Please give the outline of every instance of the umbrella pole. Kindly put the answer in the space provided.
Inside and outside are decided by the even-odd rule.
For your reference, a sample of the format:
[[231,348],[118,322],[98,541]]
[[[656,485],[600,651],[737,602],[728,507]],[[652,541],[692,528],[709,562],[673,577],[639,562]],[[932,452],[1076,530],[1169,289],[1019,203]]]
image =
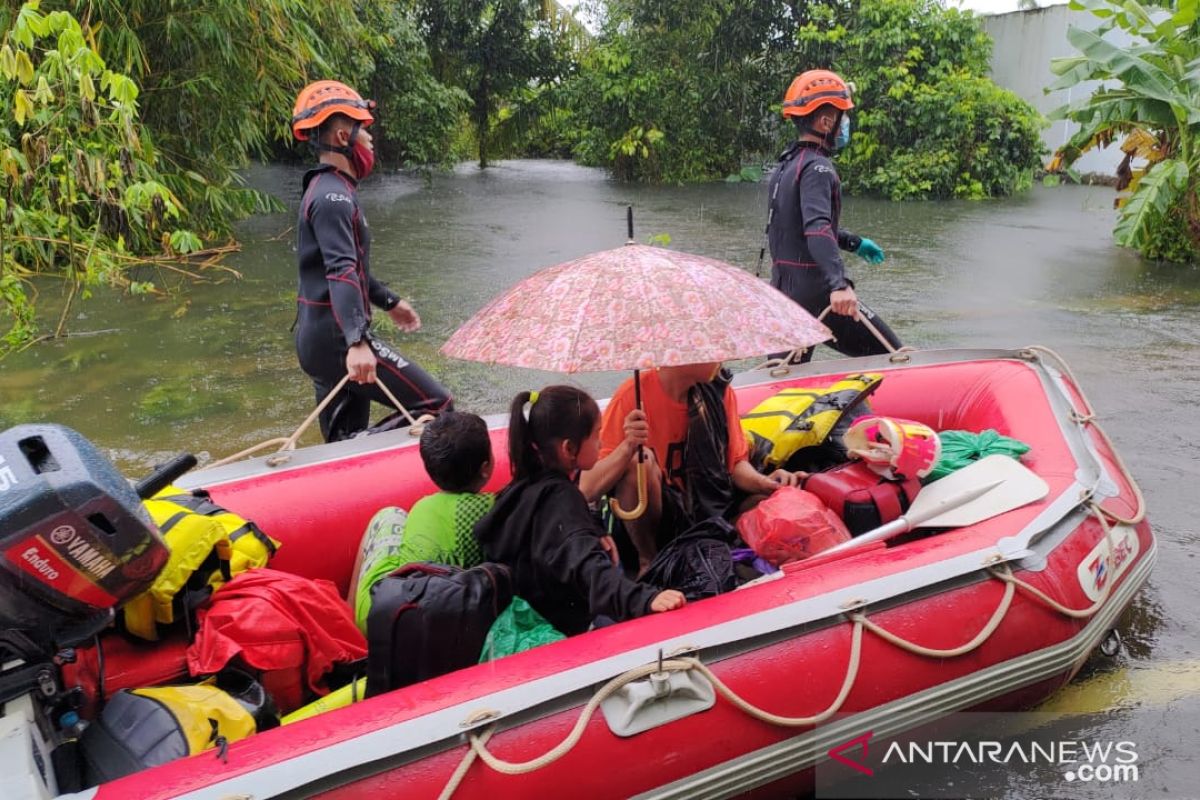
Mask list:
[[[624,510],[616,499],[610,499],[610,508],[617,517],[623,520],[630,520],[640,518],[645,512],[648,502],[647,496],[646,473],[644,465],[644,453],[643,446],[639,444],[637,452],[637,467],[636,465],[638,504],[632,509]],[[640,370],[634,369],[635,408],[642,411],[642,406],[640,382]]]

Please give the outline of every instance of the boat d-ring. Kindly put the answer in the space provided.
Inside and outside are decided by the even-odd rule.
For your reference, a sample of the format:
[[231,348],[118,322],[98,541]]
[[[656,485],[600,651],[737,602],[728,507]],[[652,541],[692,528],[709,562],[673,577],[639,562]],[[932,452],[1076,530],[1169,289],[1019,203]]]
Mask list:
[[1100,644],[1099,647],[1100,652],[1107,657],[1112,658],[1116,656],[1121,652],[1123,645],[1121,637],[1117,629],[1114,628],[1109,630]]

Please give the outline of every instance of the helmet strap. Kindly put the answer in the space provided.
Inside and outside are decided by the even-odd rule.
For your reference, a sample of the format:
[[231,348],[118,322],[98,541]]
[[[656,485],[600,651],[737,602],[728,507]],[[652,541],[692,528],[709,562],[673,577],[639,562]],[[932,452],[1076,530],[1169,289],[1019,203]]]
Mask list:
[[802,136],[810,134],[820,138],[823,146],[831,152],[834,148],[841,120],[845,112],[838,110],[838,115],[829,133],[822,133],[816,130],[813,123],[820,108],[806,116],[795,118],[798,135]]
[[353,144],[362,125],[360,121],[355,121],[351,129],[347,145],[343,146],[330,145],[320,141],[321,135],[319,131],[317,136],[311,140],[315,149],[319,152],[333,152],[342,155],[348,159],[352,159],[353,148]]

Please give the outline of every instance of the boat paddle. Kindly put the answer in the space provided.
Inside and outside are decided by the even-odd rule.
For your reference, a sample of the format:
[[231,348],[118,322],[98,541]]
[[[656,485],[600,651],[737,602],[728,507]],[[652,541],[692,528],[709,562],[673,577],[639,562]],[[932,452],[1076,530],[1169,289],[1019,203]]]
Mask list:
[[952,528],[971,525],[1044,498],[1050,489],[1044,480],[1009,456],[996,454],[985,457],[922,488],[905,514],[899,518],[827,550],[822,551],[822,555],[846,551],[873,542],[887,540],[918,527]]

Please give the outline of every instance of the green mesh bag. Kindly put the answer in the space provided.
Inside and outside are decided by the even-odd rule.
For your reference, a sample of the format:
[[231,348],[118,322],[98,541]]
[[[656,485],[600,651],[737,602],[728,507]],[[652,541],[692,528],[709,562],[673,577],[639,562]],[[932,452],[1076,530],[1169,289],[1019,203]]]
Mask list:
[[565,635],[556,629],[541,615],[520,597],[514,597],[513,601],[496,619],[489,631],[481,652],[480,663],[494,660],[539,646],[565,639]]
[[996,454],[1006,455],[1016,459],[1030,450],[1030,446],[1016,439],[1001,435],[993,429],[988,429],[978,433],[968,431],[956,430],[943,431],[938,434],[941,441],[941,453],[938,461],[933,470],[922,481],[926,483],[939,479],[986,456]]

